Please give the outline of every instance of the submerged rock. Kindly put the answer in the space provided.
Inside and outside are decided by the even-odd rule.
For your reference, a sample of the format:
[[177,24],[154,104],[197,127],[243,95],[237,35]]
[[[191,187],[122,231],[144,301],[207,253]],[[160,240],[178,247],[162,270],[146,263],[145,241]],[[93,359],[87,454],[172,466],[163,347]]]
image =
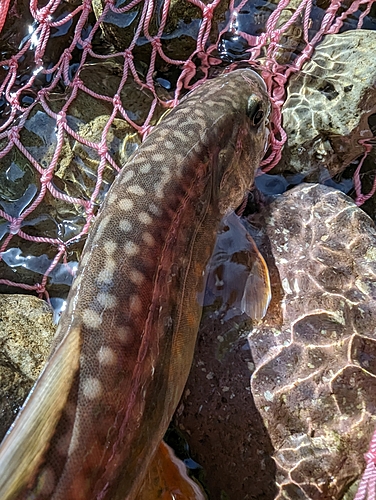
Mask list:
[[276,476],[280,491],[277,498],[340,499],[363,472],[365,463],[363,457],[376,424],[376,232],[374,222],[346,196],[337,190],[320,185],[303,184],[279,196],[265,211],[265,231],[269,240],[275,268],[271,273],[272,282],[278,274],[284,293],[282,300],[273,302],[264,320],[249,334],[249,343],[256,368],[251,381],[252,394],[271,438],[277,470]]
[[327,35],[315,49],[311,60],[304,65],[301,71],[291,77],[288,86],[287,98],[283,108],[283,126],[288,136],[288,140],[284,148],[282,160],[278,167],[279,171],[292,170],[317,180],[321,169],[328,169],[331,178],[340,172],[354,160],[364,153],[364,147],[357,142],[362,139],[372,138],[375,134],[376,62],[374,51],[376,44],[376,31],[357,30],[335,35]]

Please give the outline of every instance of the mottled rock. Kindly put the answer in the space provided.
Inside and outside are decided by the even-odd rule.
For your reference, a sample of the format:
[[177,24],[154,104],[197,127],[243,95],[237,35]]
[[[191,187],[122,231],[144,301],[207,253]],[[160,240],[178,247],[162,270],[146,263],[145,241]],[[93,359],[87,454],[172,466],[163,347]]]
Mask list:
[[53,312],[46,302],[30,295],[0,295],[0,417],[0,441],[13,421],[17,413],[43,366],[47,358],[56,327],[53,322]]
[[331,177],[341,171],[364,152],[364,148],[357,141],[361,139],[372,138],[375,133],[374,127],[376,108],[375,100],[376,62],[373,51],[376,46],[376,31],[357,30],[335,35],[327,35],[316,48],[310,61],[305,64],[300,72],[290,78],[286,101],[283,107],[283,125],[288,137],[278,170],[293,170],[316,180],[321,169],[328,169]]
[[274,457],[277,467],[277,483],[280,489],[277,498],[340,499],[361,474],[365,464],[363,457],[376,424],[376,230],[373,221],[344,194],[326,186],[311,184],[303,184],[278,197],[265,211],[265,229],[274,261],[269,263],[273,276],[278,275],[283,288],[283,300],[274,300],[263,322],[256,326],[250,334],[249,339],[253,360],[256,366],[251,385],[255,402],[267,428],[274,447]]

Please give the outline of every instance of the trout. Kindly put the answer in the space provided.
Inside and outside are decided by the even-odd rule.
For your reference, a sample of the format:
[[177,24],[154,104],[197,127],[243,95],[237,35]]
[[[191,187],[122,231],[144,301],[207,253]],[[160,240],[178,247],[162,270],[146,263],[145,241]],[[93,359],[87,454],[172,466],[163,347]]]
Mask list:
[[204,270],[213,251],[217,230],[222,216],[240,204],[246,191],[253,183],[255,171],[264,155],[269,101],[263,80],[251,69],[239,69],[209,81],[187,95],[181,102],[149,135],[123,168],[111,187],[90,231],[68,299],[67,308],[61,317],[53,349],[46,365],[0,448],[0,500],[30,499],[47,500],[130,500],[136,498],[149,464],[168,426],[182,393],[191,365],[202,309],[199,298],[205,286]]

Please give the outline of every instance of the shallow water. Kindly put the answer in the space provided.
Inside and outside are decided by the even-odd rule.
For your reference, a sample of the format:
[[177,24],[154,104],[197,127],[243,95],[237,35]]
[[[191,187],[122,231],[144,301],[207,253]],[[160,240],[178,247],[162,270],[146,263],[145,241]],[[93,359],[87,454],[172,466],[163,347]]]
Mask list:
[[[19,283],[33,284],[41,282],[54,259],[59,242],[69,242],[64,256],[49,273],[46,286],[51,302],[57,314],[65,307],[64,299],[68,292],[86,237],[80,234],[87,218],[86,205],[95,188],[100,157],[97,150],[77,142],[71,132],[78,133],[88,141],[98,143],[101,135],[92,123],[91,108],[99,115],[111,114],[112,103],[105,100],[98,102],[97,98],[79,91],[68,111],[67,121],[70,131],[64,133],[64,148],[67,154],[61,157],[51,182],[58,193],[82,200],[81,204],[59,199],[48,193],[42,203],[22,221],[21,228],[27,235],[48,238],[55,241],[31,242],[16,235],[4,249],[0,266],[0,278]],[[37,198],[41,189],[40,174],[26,156],[14,147],[0,162],[0,209],[13,218],[19,217]],[[211,55],[220,61],[211,70],[212,74],[233,62],[237,62],[247,57],[249,45],[244,36],[239,36],[235,30],[254,36],[263,33],[268,18],[277,6],[275,2],[249,1],[240,11],[234,24],[235,32],[229,31],[222,35],[218,47]],[[20,135],[21,141],[27,151],[44,169],[48,168],[57,146],[56,118],[39,107],[35,107],[25,123]],[[122,74],[123,59],[115,57],[105,64],[89,54],[87,70],[80,74],[90,91],[112,97],[116,93]],[[30,40],[37,26],[28,33],[27,24],[31,25],[32,19],[18,16],[22,13],[29,17],[25,4],[19,3],[16,8],[16,14],[1,35],[2,57],[7,58],[14,54]],[[73,93],[69,85],[76,75],[83,52],[83,45],[78,42],[71,52],[72,58],[68,63],[66,79],[62,77],[47,100],[51,110],[58,113]],[[140,142],[120,120],[111,129],[108,144],[111,158],[119,168]],[[258,177],[255,184],[267,201],[304,180],[304,175],[291,173],[264,174]],[[52,68],[63,51],[71,41],[77,22],[76,18],[52,30],[44,60],[46,68]],[[132,88],[121,97],[128,115],[139,126],[145,120],[154,97],[146,90],[139,92]],[[56,69],[50,73],[37,75],[32,85],[20,94],[21,109],[16,112],[14,119],[7,127],[20,123],[23,111],[34,103],[39,90],[51,84],[58,73]],[[153,78],[160,86],[157,91],[163,100],[172,99],[180,71],[159,61]],[[174,29],[162,35],[163,46],[169,48],[172,40],[183,36],[188,51],[198,33],[199,21],[195,18],[182,22]],[[360,157],[349,168],[332,179],[325,169],[319,172],[319,182],[335,187],[355,198],[352,178]],[[18,73],[12,88],[14,93],[25,87],[36,68],[33,57],[36,40],[20,61]],[[146,77],[151,44],[145,36],[139,38],[135,52],[137,56],[136,69]],[[99,190],[93,202],[94,210],[100,205],[116,173],[114,165],[106,162]],[[375,172],[374,156],[371,152],[362,169],[363,188],[366,192],[371,189]],[[117,49],[98,30],[92,42],[93,50],[101,54],[114,54]],[[316,1],[313,6],[310,36],[314,34],[321,24],[328,2]],[[11,113],[11,104],[1,95],[0,106],[0,126],[6,123]],[[2,244],[13,230],[7,220],[0,217],[0,241]],[[363,29],[376,30],[376,9],[375,4],[363,24]],[[77,6],[73,3],[63,3],[53,15],[57,21]],[[88,37],[95,23],[95,16],[90,14],[81,31],[83,40]],[[346,21],[341,31],[355,29],[360,15],[359,10]],[[133,27],[141,14],[137,10],[121,20],[128,26]],[[371,199],[362,206],[375,220],[375,200]],[[215,24],[214,33],[225,27],[229,17],[228,12]],[[10,293],[22,291],[20,288],[1,284],[0,291]],[[291,62],[298,56],[287,45],[287,40],[284,54]],[[165,110],[158,103],[152,124],[156,122]],[[7,67],[0,69],[0,83],[7,76]],[[0,138],[0,148],[6,147],[7,141],[4,134]],[[74,110],[74,103],[81,99],[80,107]],[[106,21],[114,21],[114,16],[107,15]],[[171,48],[170,57],[177,57]],[[100,77],[93,83],[93,74]],[[298,39],[296,49],[302,49]],[[375,129],[372,121],[369,128]],[[342,3],[349,6],[351,1]]]

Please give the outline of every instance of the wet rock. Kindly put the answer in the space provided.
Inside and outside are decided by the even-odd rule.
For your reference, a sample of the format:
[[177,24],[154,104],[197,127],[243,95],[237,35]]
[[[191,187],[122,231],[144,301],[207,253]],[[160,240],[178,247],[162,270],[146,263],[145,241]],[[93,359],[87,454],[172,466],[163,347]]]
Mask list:
[[56,328],[53,322],[53,312],[46,302],[30,295],[0,295],[0,416],[0,441],[8,429],[46,361]]
[[284,298],[277,300],[278,289],[265,318],[249,335],[252,358],[256,366],[251,385],[253,397],[267,428],[274,447],[274,458],[277,468],[276,480],[280,490],[276,498],[340,499],[364,470],[364,456],[376,424],[376,230],[373,221],[344,194],[326,186],[311,184],[303,184],[279,196],[264,212],[265,230],[274,262],[269,258],[272,284],[278,275]]
[[328,169],[331,177],[341,171],[364,152],[364,148],[357,142],[362,139],[372,138],[375,134],[376,64],[373,51],[376,46],[376,31],[357,30],[335,35],[327,35],[321,43],[316,47],[311,60],[304,65],[301,72],[291,77],[288,86],[287,98],[283,108],[283,125],[289,138],[285,146],[282,159],[278,167],[279,171],[289,170],[309,175],[311,180],[318,180],[321,169]]
[[[161,39],[161,46],[164,53],[168,58],[182,61],[188,59],[196,49],[196,41],[202,21],[202,9],[190,2],[179,0],[171,0],[165,25]],[[117,14],[109,10],[101,24],[101,27],[105,40],[110,43],[119,51],[124,51],[130,46],[142,16],[142,10],[145,6],[141,3],[124,13]],[[138,64],[142,63],[148,65],[150,61],[151,45],[145,33],[141,32],[141,36],[137,38],[136,44],[132,51],[134,59]],[[214,9],[212,23],[213,27],[210,36],[210,42],[216,43],[219,31],[218,24],[225,21],[225,13],[229,7],[229,0],[221,1],[219,6]],[[148,29],[150,36],[156,36],[161,24],[163,3],[159,3],[153,11]],[[94,0],[93,7],[97,19],[103,14],[104,0]],[[158,58],[156,64],[157,69],[164,71],[166,64],[162,59]],[[125,7],[120,1],[116,6]],[[203,4],[210,4],[207,0]]]

